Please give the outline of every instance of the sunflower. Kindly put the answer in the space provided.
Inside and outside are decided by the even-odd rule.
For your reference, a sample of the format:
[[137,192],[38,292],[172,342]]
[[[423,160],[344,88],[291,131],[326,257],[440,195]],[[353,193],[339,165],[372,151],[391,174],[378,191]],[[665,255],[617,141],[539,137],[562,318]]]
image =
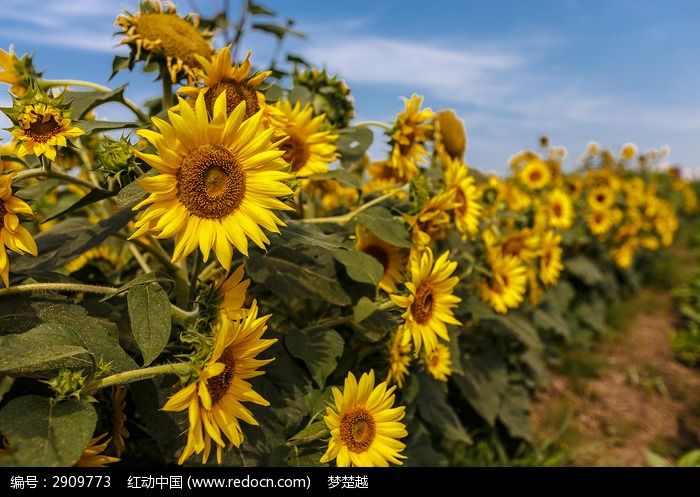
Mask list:
[[400,328],[393,333],[389,350],[389,366],[386,381],[387,384],[396,384],[398,388],[402,388],[406,377],[409,373],[408,369],[412,360],[410,342],[408,343],[404,340],[405,328]]
[[108,271],[120,268],[123,264],[122,260],[108,245],[103,245],[89,250],[80,255],[79,257],[66,264],[66,269],[68,273],[75,273],[84,267],[88,264],[96,264],[99,266],[105,265]]
[[588,204],[594,209],[604,210],[610,208],[614,204],[615,200],[613,193],[609,188],[602,186],[590,190],[587,197]]
[[25,95],[33,79],[41,76],[34,68],[30,57],[25,54],[19,59],[11,47],[8,53],[0,48],[0,83],[5,83],[10,85],[10,92],[17,97],[21,97]]
[[450,109],[439,111],[435,116],[434,121],[435,128],[434,133],[434,146],[438,156],[446,160],[462,160],[467,146],[467,137],[463,121]]
[[322,114],[314,117],[312,104],[303,105],[298,101],[293,106],[289,100],[278,101],[273,107],[274,111],[270,115],[272,125],[289,138],[279,146],[284,152],[284,159],[291,164],[292,170],[297,177],[304,177],[314,174],[327,172],[329,164],[339,157],[335,145],[338,135],[327,130],[323,131],[326,116]]
[[291,210],[277,198],[290,195],[293,191],[283,182],[291,177],[283,170],[288,164],[280,157],[284,154],[271,140],[274,130],[260,130],[261,111],[244,121],[246,105],[244,101],[229,115],[226,111],[226,96],[224,91],[216,100],[213,116],[210,121],[203,93],[197,97],[195,110],[188,105],[180,105],[180,114],[169,112],[170,124],[154,116],[153,121],[160,131],[142,130],[137,132],[154,145],[159,154],[147,154],[134,149],[134,153],[161,173],[138,181],[150,194],[135,210],[149,205],[135,225],[138,229],[130,238],[135,238],[150,232],[156,233],[160,239],[177,235],[172,262],[180,261],[199,246],[206,261],[212,248],[221,264],[228,270],[231,264],[232,246],[247,256],[249,237],[260,249],[270,242],[259,226],[278,233],[278,225],[285,225],[274,213],[272,209]]
[[398,175],[410,180],[418,171],[418,165],[424,161],[428,155],[424,145],[431,135],[433,128],[431,121],[433,115],[430,109],[420,109],[424,98],[414,94],[410,99],[405,99],[405,110],[399,114],[390,134],[390,144],[392,148],[390,158],[391,166],[398,170]]
[[630,267],[634,261],[634,257],[638,246],[639,246],[639,240],[635,237],[631,237],[619,246],[611,249],[611,253],[617,266],[621,268],[626,269]]
[[607,210],[595,209],[590,211],[587,217],[587,223],[590,230],[595,236],[601,236],[607,233],[613,227],[613,221],[611,213]]
[[446,324],[461,325],[459,321],[455,319],[452,310],[462,299],[452,294],[454,288],[460,280],[455,276],[451,276],[457,266],[456,262],[448,261],[449,253],[445,252],[436,261],[430,248],[426,248],[419,257],[415,257],[411,262],[411,281],[406,283],[406,287],[410,292],[410,296],[391,295],[392,301],[400,307],[406,309],[402,316],[405,320],[403,325],[407,332],[403,341],[408,342],[412,337],[415,356],[419,353],[424,343],[427,354],[433,352],[438,342],[438,337],[449,341]]
[[328,179],[328,180],[315,181],[311,182],[306,186],[306,190],[311,194],[320,198],[321,205],[326,212],[334,210],[341,207],[348,208],[357,203],[359,199],[359,194],[357,189],[353,187],[347,187],[335,180]]
[[438,240],[444,238],[446,232],[450,224],[450,219],[449,212],[460,205],[455,202],[456,192],[455,188],[440,192],[427,200],[423,205],[418,213],[414,215],[406,215],[405,218],[411,228],[413,242],[419,251],[429,245],[432,240]]
[[405,254],[398,248],[384,241],[362,226],[358,225],[356,228],[356,250],[363,252],[371,256],[383,265],[384,271],[379,286],[388,293],[397,291],[396,283],[402,279],[402,273],[405,263]]
[[659,249],[660,245],[659,239],[653,235],[642,236],[639,242],[640,246],[646,250],[655,251]]
[[453,211],[456,227],[462,234],[464,239],[476,236],[478,229],[482,208],[480,201],[480,194],[475,184],[475,179],[469,175],[467,166],[459,160],[448,159],[444,174],[446,188],[455,190],[455,202],[457,205]]
[[573,205],[570,196],[564,191],[560,189],[556,189],[549,193],[546,200],[546,212],[549,225],[554,228],[567,229],[572,225],[574,214]]
[[433,378],[439,381],[446,382],[448,381],[448,377],[452,374],[452,366],[451,355],[449,347],[442,343],[438,343],[435,349],[429,353],[425,350],[424,355],[424,363],[427,370]]
[[492,275],[488,280],[483,280],[480,287],[482,299],[498,312],[503,314],[507,312],[508,308],[517,308],[523,300],[526,289],[527,279],[526,268],[518,258],[510,255],[503,255],[497,252],[489,251],[488,259],[491,267]]
[[83,135],[84,131],[78,127],[72,125],[69,110],[64,110],[60,107],[44,103],[32,103],[20,106],[17,110],[16,117],[12,118],[14,124],[11,133],[17,141],[16,153],[19,159],[31,154],[39,157],[43,155],[52,160],[56,159],[57,147],[67,147],[67,139]]
[[121,461],[118,457],[105,456],[103,453],[112,439],[110,438],[104,441],[103,441],[107,434],[107,433],[91,439],[87,446],[84,450],[80,458],[74,465],[74,467],[104,467],[108,464]]
[[164,411],[179,412],[187,409],[189,414],[189,427],[187,443],[179,459],[180,465],[195,453],[203,453],[203,463],[207,462],[214,442],[217,450],[217,462],[221,463],[222,450],[228,445],[238,447],[244,441],[239,419],[253,426],[258,424],[252,414],[242,403],[247,402],[265,406],[270,404],[256,392],[247,380],[265,374],[258,369],[274,359],[256,359],[257,355],[275,343],[276,339],[261,339],[267,327],[266,323],[271,315],[258,318],[257,304],[254,300],[245,320],[236,323],[224,317],[215,324],[213,348],[208,362],[198,373],[198,379],[172,396],[163,407]]
[[[399,170],[393,167],[389,161],[374,161],[366,167],[366,172],[370,180],[363,184],[363,193],[367,195],[371,193],[378,192],[382,194],[386,193],[390,190],[410,181],[410,179],[401,175]],[[399,198],[406,195],[400,193]]]
[[550,168],[541,159],[535,159],[527,162],[518,174],[520,181],[531,190],[538,190],[543,188],[549,184],[552,176]]
[[119,458],[124,451],[125,447],[125,439],[129,437],[129,432],[125,426],[126,420],[126,398],[127,388],[120,386],[113,387],[111,400],[112,406],[112,423],[111,434],[115,452]]
[[540,237],[534,230],[525,228],[506,235],[499,239],[492,230],[488,229],[483,232],[483,239],[489,251],[499,251],[502,255],[513,256],[524,262],[528,262],[536,257],[540,244]]
[[622,160],[628,161],[632,159],[638,155],[638,150],[636,146],[632,143],[625,143],[621,148],[620,152],[620,156]]
[[358,382],[352,373],[347,374],[342,391],[334,386],[332,390],[334,405],[327,406],[324,420],[331,434],[328,447],[320,462],[325,463],[335,459],[338,466],[387,466],[391,463],[400,465],[405,457],[401,453],[406,445],[398,440],[408,435],[405,426],[401,421],[405,414],[405,406],[394,407],[396,386],[389,387],[385,381],[375,386],[374,370],[361,376]]
[[546,285],[554,285],[557,281],[562,270],[563,270],[562,257],[563,250],[561,246],[561,236],[552,231],[548,231],[543,235],[541,240],[540,267],[540,280]]
[[0,144],[0,156],[6,156],[6,159],[0,158],[0,174],[20,171],[24,168],[23,164],[17,159],[13,157],[15,153],[16,145],[14,141],[4,144]]
[[22,200],[12,195],[12,183],[13,175],[1,175],[0,180],[0,277],[5,285],[9,287],[9,259],[5,247],[21,255],[28,254],[37,256],[37,246],[29,231],[19,224],[19,215],[33,215],[32,209]]
[[241,263],[236,269],[221,285],[218,290],[218,294],[221,299],[219,306],[220,312],[229,319],[234,320],[238,320],[244,318],[247,310],[243,308],[247,290],[250,284],[250,280],[244,277],[244,267]]
[[116,19],[115,25],[123,30],[119,34],[123,35],[120,44],[130,46],[132,50],[130,57],[130,68],[135,60],[142,60],[148,63],[152,61],[165,62],[171,82],[177,82],[184,76],[190,81],[195,80],[201,67],[197,55],[208,58],[212,52],[210,41],[214,33],[211,31],[199,29],[199,18],[192,13],[184,18],[178,16],[176,8],[171,2],[166,2],[165,6],[158,0],[146,0],[140,4],[140,9],[135,15],[127,11]]
[[245,118],[249,118],[262,109],[266,110],[265,95],[257,89],[273,71],[266,71],[251,75],[252,67],[250,60],[251,52],[248,52],[243,62],[239,65],[234,64],[231,57],[231,46],[229,45],[214,54],[210,59],[199,55],[195,55],[202,69],[204,89],[193,85],[180,88],[177,92],[189,97],[189,102],[193,105],[199,93],[205,93],[205,100],[208,111],[212,112],[217,97],[224,91],[226,92],[226,109],[229,114],[242,102],[246,101],[246,111]]
[[597,142],[593,141],[589,141],[587,145],[586,152],[586,157],[591,158],[595,156],[599,153],[600,149],[600,145]]

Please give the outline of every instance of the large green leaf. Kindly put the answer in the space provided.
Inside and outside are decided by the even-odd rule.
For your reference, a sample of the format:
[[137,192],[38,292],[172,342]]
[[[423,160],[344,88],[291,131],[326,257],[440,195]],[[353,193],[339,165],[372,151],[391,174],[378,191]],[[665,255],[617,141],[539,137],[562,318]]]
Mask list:
[[339,138],[336,143],[336,147],[341,154],[343,162],[355,162],[361,159],[373,142],[374,136],[372,131],[366,127],[349,127],[338,131]]
[[393,216],[389,210],[380,206],[374,206],[364,211],[357,216],[357,222],[361,225],[366,227],[377,237],[394,246],[402,248],[411,248],[413,245],[409,238],[407,229],[405,224],[400,218]]
[[532,425],[530,416],[531,408],[531,400],[529,391],[524,386],[517,384],[510,384],[503,398],[502,404],[499,413],[499,419],[506,428],[511,436],[515,438],[520,438],[530,441],[532,436]]
[[300,221],[292,220],[286,221],[287,226],[283,228],[281,233],[271,237],[271,246],[282,245],[292,248],[314,247],[332,251],[343,247],[344,236],[340,233],[326,234],[317,227]]
[[108,131],[121,129],[136,128],[140,127],[141,124],[134,122],[100,121],[96,120],[94,121],[83,121],[79,123],[79,127],[84,130],[87,135],[98,131]]
[[116,194],[116,191],[112,191],[97,189],[93,189],[73,203],[65,207],[61,207],[47,214],[47,216],[44,222],[48,221],[80,209],[84,207],[105,199],[110,198]]
[[0,431],[7,440],[10,448],[10,454],[2,463],[14,466],[72,466],[80,459],[81,455],[91,438],[95,429],[97,418],[95,410],[91,404],[74,400],[68,400],[57,402],[45,397],[33,396],[24,396],[12,400],[0,412]]
[[171,327],[170,303],[167,293],[156,283],[147,283],[142,285],[135,286],[128,290],[127,300],[132,332],[142,353],[144,366],[148,365],[159,356],[167,344],[170,336]]
[[285,336],[285,344],[291,355],[303,361],[309,370],[316,384],[322,389],[325,385],[326,378],[335,370],[339,357],[343,354],[344,340],[335,330],[323,330],[307,333],[294,329]]
[[565,270],[578,278],[587,285],[591,286],[599,284],[604,281],[604,277],[596,263],[588,257],[580,255],[564,260]]
[[456,374],[452,375],[452,380],[457,386],[462,395],[472,407],[489,425],[493,426],[501,406],[501,400],[508,386],[508,374],[506,364],[503,357],[495,352],[487,351],[477,355],[471,355],[463,358],[462,365],[464,372],[463,376]]
[[448,440],[467,444],[471,444],[472,440],[468,433],[465,430],[459,418],[447,400],[447,390],[445,384],[430,377],[425,374],[420,374],[420,388],[417,400],[417,405],[418,413],[423,421],[432,427],[433,431]]
[[524,318],[513,313],[509,313],[509,314],[493,318],[493,321],[500,324],[502,329],[506,331],[528,348],[532,348],[540,350],[543,346],[536,329],[526,320]]
[[[138,181],[133,181],[119,191],[116,198],[116,203],[119,208],[142,201],[148,196],[149,192],[144,189]],[[147,173],[144,177],[149,175]]]
[[65,102],[70,102],[71,116],[74,119],[82,119],[89,111],[102,104],[110,102],[124,102],[124,91],[127,85],[123,85],[109,92],[98,91],[94,90],[68,91],[65,94]]
[[345,266],[347,272],[349,277],[358,282],[370,284],[376,286],[379,284],[384,272],[384,267],[377,259],[363,252],[355,250],[350,250],[340,249],[333,252],[335,259]]

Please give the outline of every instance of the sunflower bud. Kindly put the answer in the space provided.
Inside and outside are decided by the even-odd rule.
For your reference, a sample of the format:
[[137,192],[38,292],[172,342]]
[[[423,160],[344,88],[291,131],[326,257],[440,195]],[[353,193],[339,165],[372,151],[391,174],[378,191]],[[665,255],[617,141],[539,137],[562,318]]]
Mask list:
[[318,115],[323,113],[331,127],[336,129],[347,127],[354,116],[354,107],[350,91],[344,81],[338,79],[335,75],[331,76],[325,70],[321,71],[314,68],[308,71],[296,72],[293,76],[294,86],[300,86],[306,88],[312,94],[311,103],[314,109],[314,114]]
[[98,168],[108,176],[115,177],[121,187],[129,183],[137,174],[135,170],[137,165],[135,156],[132,151],[132,147],[127,138],[123,136],[116,140],[106,136],[97,147],[95,153],[95,158]]
[[56,400],[61,400],[71,398],[79,398],[82,389],[83,389],[86,379],[82,371],[72,371],[65,369],[61,369],[56,377],[44,382],[47,383],[54,392],[56,396]]

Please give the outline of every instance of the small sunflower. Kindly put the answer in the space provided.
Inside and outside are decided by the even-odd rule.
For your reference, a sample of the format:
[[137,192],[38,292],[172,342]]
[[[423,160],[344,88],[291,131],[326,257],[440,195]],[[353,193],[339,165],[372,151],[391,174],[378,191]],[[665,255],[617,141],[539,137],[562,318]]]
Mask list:
[[446,324],[461,325],[459,321],[454,318],[453,308],[462,300],[451,292],[460,280],[455,276],[451,276],[457,267],[457,263],[448,259],[449,253],[445,252],[436,261],[430,248],[426,248],[422,255],[411,260],[411,281],[406,283],[410,296],[391,295],[391,299],[397,306],[406,309],[402,316],[405,320],[403,325],[407,332],[404,338],[406,343],[412,338],[415,356],[419,353],[424,344],[427,353],[433,352],[438,342],[439,337],[449,342]]
[[0,175],[0,277],[5,285],[9,287],[9,259],[5,247],[20,255],[29,254],[37,256],[37,246],[30,232],[19,223],[19,215],[33,215],[32,208],[22,200],[12,195],[12,181],[13,175]]
[[557,281],[563,268],[562,257],[563,250],[561,246],[561,236],[551,231],[547,231],[542,237],[542,241],[539,265],[540,265],[540,280],[546,285],[554,285]]
[[517,308],[524,299],[527,281],[526,269],[522,262],[516,257],[495,252],[489,252],[489,259],[492,275],[488,280],[483,280],[480,287],[482,299],[498,312],[504,314],[510,308]]
[[261,109],[265,111],[266,107],[265,96],[258,88],[273,71],[266,71],[251,75],[252,67],[250,60],[251,52],[248,52],[243,62],[239,65],[234,64],[231,57],[231,45],[217,51],[210,59],[197,55],[195,55],[201,66],[202,72],[203,88],[196,86],[186,86],[179,89],[178,93],[188,96],[190,104],[194,104],[199,93],[205,93],[205,101],[208,111],[212,112],[216,99],[222,92],[226,91],[226,109],[229,114],[242,102],[246,101],[246,111],[245,118],[251,117]]
[[405,110],[399,114],[390,134],[391,138],[390,144],[392,148],[390,162],[392,167],[398,170],[398,175],[410,180],[418,171],[418,164],[424,162],[428,155],[425,145],[433,130],[431,120],[433,116],[431,109],[421,109],[423,98],[413,94],[410,99],[405,99]]
[[328,165],[336,159],[338,155],[335,144],[339,135],[324,129],[325,115],[322,114],[314,117],[312,104],[303,105],[298,101],[293,106],[289,100],[278,101],[272,108],[274,112],[270,114],[272,125],[289,138],[279,146],[284,152],[284,159],[291,164],[292,170],[298,178],[328,171]]
[[462,161],[467,146],[467,137],[463,121],[450,109],[446,109],[435,114],[434,124],[435,126],[434,137],[435,149],[439,157],[442,157],[444,161],[450,159]]
[[329,180],[314,181],[306,185],[306,190],[314,196],[320,198],[321,205],[326,212],[332,211],[341,207],[348,208],[356,204],[359,199],[359,194],[357,189],[353,187],[347,187],[335,180],[327,179]]
[[613,192],[607,187],[601,186],[602,187],[597,187],[590,190],[587,197],[588,204],[594,209],[604,210],[610,208],[614,204],[615,200]]
[[165,2],[165,6],[158,0],[148,0],[141,2],[139,10],[135,15],[127,11],[116,19],[115,26],[122,28],[120,44],[130,46],[132,50],[130,57],[130,69],[136,59],[147,63],[154,61],[165,63],[172,82],[177,82],[184,76],[190,81],[195,80],[201,67],[197,56],[208,57],[212,54],[211,39],[214,33],[211,31],[199,29],[199,18],[192,13],[183,18],[178,15],[176,8],[172,2]]
[[399,170],[393,167],[389,161],[374,161],[367,166],[366,170],[369,180],[363,186],[363,193],[368,194],[376,192],[383,194],[388,192],[388,191],[408,182],[410,179],[401,175]]
[[610,211],[599,209],[593,209],[587,216],[587,223],[590,230],[595,236],[601,236],[607,233],[612,228],[614,223]]
[[79,137],[85,132],[77,126],[73,126],[70,117],[70,111],[64,109],[63,105],[37,102],[25,104],[20,101],[15,103],[14,111],[11,116],[14,126],[10,131],[16,140],[16,154],[20,159],[28,155],[45,156],[51,160],[56,160],[57,148],[68,146],[67,139]]
[[651,251],[655,251],[659,249],[660,245],[659,239],[653,235],[647,235],[640,238],[639,243],[641,247],[647,250]]
[[401,454],[406,445],[398,440],[407,436],[405,425],[401,421],[405,414],[405,406],[394,407],[396,386],[389,387],[385,381],[375,386],[374,370],[361,375],[359,383],[351,372],[345,380],[343,391],[334,386],[332,390],[334,404],[326,408],[325,422],[331,433],[328,449],[319,462],[325,463],[335,459],[338,467],[355,466],[389,466],[389,463],[400,465],[405,457]]
[[546,205],[546,210],[548,222],[551,227],[561,229],[567,229],[571,227],[573,221],[574,215],[573,205],[570,196],[564,191],[560,189],[555,189],[547,196]]
[[109,271],[120,268],[123,264],[121,257],[117,254],[107,245],[104,245],[88,250],[72,261],[66,264],[66,269],[68,273],[75,273],[84,267],[88,264],[96,264],[99,266],[105,266],[108,272]]
[[399,389],[403,387],[405,379],[409,373],[409,367],[412,360],[410,342],[406,343],[404,338],[405,328],[398,328],[392,335],[389,351],[389,366],[386,381],[387,384],[396,384]]
[[550,183],[552,175],[550,169],[545,162],[539,159],[535,159],[527,162],[518,174],[520,181],[531,190],[539,190],[545,187]]
[[490,252],[498,251],[502,255],[515,257],[524,262],[528,262],[532,260],[536,257],[540,244],[539,235],[532,229],[526,228],[505,235],[501,238],[497,237],[491,229],[484,230],[482,235],[485,244]]
[[423,205],[418,213],[414,215],[405,215],[405,218],[411,228],[412,240],[418,250],[425,248],[434,240],[438,240],[443,239],[450,225],[450,217],[449,212],[460,205],[455,202],[456,192],[455,188],[440,192],[427,200]]
[[468,237],[473,237],[477,235],[482,208],[479,191],[475,183],[475,179],[469,175],[467,166],[459,160],[447,159],[447,165],[445,169],[445,182],[446,188],[455,190],[455,202],[457,205],[453,211],[456,227],[462,234],[464,240]]
[[452,366],[451,355],[449,347],[442,343],[438,343],[435,349],[429,353],[425,350],[424,355],[424,363],[427,370],[433,378],[439,381],[446,382],[448,381],[448,377],[452,374]]
[[75,463],[74,467],[105,467],[106,465],[121,461],[118,457],[105,456],[103,453],[112,439],[103,440],[109,435],[106,433],[102,435],[91,439],[87,446],[84,450],[79,460]]
[[21,97],[25,95],[33,80],[41,75],[34,69],[31,58],[26,54],[19,58],[10,47],[9,53],[0,48],[0,83],[5,83],[10,85],[10,92],[17,97]]
[[159,154],[149,154],[134,150],[135,154],[161,173],[138,181],[150,194],[135,210],[148,206],[135,225],[138,229],[130,238],[136,238],[151,231],[161,238],[177,236],[172,262],[180,261],[199,246],[206,262],[212,248],[223,268],[230,269],[233,247],[247,256],[249,237],[260,249],[270,242],[259,226],[273,232],[279,232],[278,225],[285,224],[273,213],[273,209],[286,210],[292,209],[278,199],[293,193],[284,182],[291,176],[282,170],[288,165],[281,157],[284,153],[271,140],[274,130],[260,130],[261,112],[248,119],[244,119],[246,105],[244,101],[229,115],[226,111],[226,96],[224,91],[216,100],[213,116],[210,121],[203,94],[197,97],[195,110],[188,105],[180,105],[180,114],[169,112],[170,124],[154,116],[153,121],[160,131],[142,130],[137,132],[154,145]]
[[229,319],[234,320],[238,320],[244,318],[247,310],[243,308],[247,290],[250,284],[250,280],[244,277],[244,267],[241,263],[236,269],[222,284],[218,290],[218,296],[222,299],[219,305],[220,312]]
[[636,251],[639,245],[639,241],[635,236],[627,240],[621,245],[611,249],[611,253],[617,266],[624,269],[631,267],[633,262]]
[[621,148],[620,152],[620,156],[623,160],[628,161],[632,159],[638,155],[638,150],[636,145],[632,143],[625,143]]
[[130,435],[125,425],[127,417],[125,412],[126,406],[126,398],[127,388],[120,386],[113,387],[111,400],[112,406],[112,425],[111,432],[115,453],[119,458],[125,449],[125,441]]
[[375,235],[369,230],[358,225],[356,228],[356,249],[371,256],[381,263],[384,269],[384,272],[380,282],[380,287],[385,291],[389,293],[397,291],[396,285],[402,278],[402,273],[405,263],[405,254],[398,248],[384,241]]
[[198,380],[188,385],[172,396],[163,407],[164,411],[176,412],[189,410],[189,426],[187,443],[179,459],[181,465],[195,453],[203,453],[202,459],[205,464],[210,455],[213,442],[217,451],[217,461],[221,463],[222,450],[227,446],[239,447],[243,441],[243,434],[239,420],[252,425],[258,424],[249,410],[243,406],[243,401],[265,406],[270,404],[256,392],[247,380],[265,374],[259,369],[274,359],[256,359],[257,355],[275,343],[277,339],[263,339],[262,335],[267,328],[266,323],[271,315],[258,318],[257,304],[254,300],[245,320],[236,323],[224,317],[215,324],[213,351],[207,363],[199,372]]

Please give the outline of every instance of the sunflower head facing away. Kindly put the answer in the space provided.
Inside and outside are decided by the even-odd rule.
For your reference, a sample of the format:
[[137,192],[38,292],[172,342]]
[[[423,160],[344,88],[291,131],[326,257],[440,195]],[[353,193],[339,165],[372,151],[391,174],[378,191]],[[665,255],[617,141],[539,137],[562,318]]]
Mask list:
[[404,336],[406,332],[404,328],[400,327],[392,334],[388,354],[388,368],[386,382],[388,384],[396,384],[400,390],[403,386],[404,382],[409,373],[409,369],[412,359],[410,341],[405,340]]
[[293,87],[303,87],[309,90],[313,96],[312,103],[316,114],[325,114],[328,122],[334,129],[341,129],[347,127],[355,114],[353,99],[350,90],[343,80],[334,75],[329,74],[326,70],[320,70],[316,68],[302,71],[295,71],[293,75]]
[[111,438],[104,439],[109,435],[106,433],[102,435],[91,439],[81,455],[80,459],[75,463],[74,467],[105,467],[106,465],[120,461],[119,457],[113,457],[102,454],[107,448],[111,440]]
[[9,259],[5,247],[20,255],[28,254],[37,255],[37,246],[29,231],[19,224],[19,215],[33,216],[32,208],[22,200],[12,195],[12,175],[0,175],[0,277],[5,285],[9,287]]
[[337,466],[358,466],[362,467],[375,466],[387,466],[391,463],[400,465],[405,457],[401,454],[406,445],[398,440],[407,436],[406,426],[401,422],[405,414],[405,406],[394,407],[396,386],[388,387],[386,381],[375,385],[374,370],[360,376],[359,383],[352,373],[347,374],[342,391],[336,387],[332,388],[333,404],[327,407],[324,420],[331,434],[327,451],[319,461],[323,463],[336,459]]
[[413,340],[414,354],[418,354],[424,344],[427,353],[431,353],[437,345],[438,337],[449,342],[446,324],[461,325],[459,321],[454,318],[453,308],[462,300],[453,294],[453,289],[460,280],[455,276],[451,276],[457,266],[457,262],[449,261],[449,253],[445,252],[436,261],[430,248],[426,248],[422,255],[411,260],[411,281],[405,284],[410,293],[409,296],[391,295],[392,302],[406,310],[402,315],[406,332],[405,341]]
[[541,238],[541,250],[539,263],[540,265],[540,280],[547,285],[554,285],[557,281],[561,272],[564,268],[562,261],[563,250],[561,246],[561,236],[552,231],[547,231]]
[[199,370],[197,379],[170,397],[162,410],[174,412],[189,410],[189,426],[187,443],[179,459],[181,465],[191,456],[202,453],[203,463],[209,459],[213,443],[217,450],[217,460],[220,464],[223,449],[232,446],[239,447],[244,440],[240,420],[252,425],[258,424],[252,414],[242,403],[247,402],[265,406],[270,404],[256,392],[247,380],[265,374],[260,369],[274,359],[259,359],[255,357],[274,343],[277,339],[263,339],[262,335],[267,328],[267,322],[271,315],[258,318],[257,304],[254,300],[244,320],[235,322],[224,317],[214,324],[214,344],[206,364]]
[[428,199],[422,206],[418,213],[414,215],[405,215],[406,220],[411,227],[412,240],[416,247],[420,250],[428,246],[434,240],[439,240],[444,238],[450,225],[450,212],[460,206],[455,200],[457,193],[455,189],[449,188]]
[[225,91],[227,100],[226,105],[227,113],[231,113],[241,102],[246,101],[246,111],[245,118],[249,118],[262,109],[266,109],[265,96],[257,89],[272,72],[266,71],[252,74],[252,65],[250,61],[251,52],[248,52],[243,62],[239,65],[234,64],[231,55],[231,45],[219,50],[210,58],[197,55],[203,74],[202,79],[203,87],[195,86],[184,86],[178,92],[189,97],[189,102],[193,105],[199,93],[204,92],[207,108],[211,114],[217,97]]
[[489,258],[492,274],[490,278],[482,280],[480,288],[482,299],[490,305],[495,310],[500,313],[506,313],[509,308],[517,308],[523,300],[526,291],[527,279],[526,269],[522,262],[515,256],[505,255],[495,251],[489,251]]
[[435,150],[440,158],[447,159],[462,160],[467,146],[467,137],[463,121],[450,109],[446,109],[435,114],[434,125],[434,136]]
[[181,260],[199,247],[206,262],[212,248],[223,267],[229,270],[234,247],[247,256],[249,239],[262,249],[270,242],[260,227],[279,233],[278,226],[284,224],[272,211],[291,209],[278,198],[292,194],[292,190],[283,182],[292,177],[282,170],[288,166],[282,157],[285,153],[272,142],[273,129],[261,130],[261,110],[249,119],[244,118],[246,105],[244,101],[229,115],[226,111],[226,92],[217,98],[211,119],[207,110],[204,95],[199,94],[194,109],[180,100],[180,113],[168,112],[170,124],[154,116],[153,121],[160,131],[142,130],[137,132],[156,148],[158,154],[149,154],[134,150],[136,154],[161,174],[140,180],[141,185],[151,194],[133,209],[149,206],[136,223],[137,230],[132,239],[152,231],[160,238],[177,236],[173,258],[174,263]]
[[133,14],[128,11],[116,18],[115,26],[122,29],[120,44],[131,46],[129,68],[133,67],[135,61],[165,63],[171,81],[176,82],[185,77],[190,81],[194,81],[201,66],[197,56],[210,57],[212,50],[210,41],[214,33],[210,31],[199,29],[199,18],[191,13],[183,18],[179,16],[173,2],[162,3],[158,0],[146,0],[141,2],[139,11]]
[[270,115],[272,124],[276,128],[288,139],[279,145],[284,152],[284,159],[291,164],[292,170],[297,177],[304,177],[328,171],[328,165],[338,157],[335,143],[339,135],[325,129],[325,114],[314,116],[314,110],[310,103],[302,106],[300,100],[293,105],[290,101],[285,99],[276,103],[273,107]]
[[390,134],[391,139],[390,144],[392,148],[391,153],[391,166],[399,170],[399,175],[410,180],[418,171],[418,164],[422,163],[427,157],[427,151],[424,145],[430,137],[433,130],[432,120],[433,114],[429,108],[421,109],[423,99],[415,94],[405,101],[405,110],[399,114]]
[[371,231],[358,225],[356,229],[356,249],[371,256],[381,263],[384,269],[384,272],[380,282],[380,287],[387,292],[397,292],[396,285],[402,278],[402,273],[406,258],[402,250],[386,242],[372,233]]
[[31,57],[26,54],[19,58],[10,47],[9,53],[0,48],[0,83],[5,83],[10,85],[10,92],[17,97],[21,97],[25,95],[33,80],[42,76],[36,70],[33,65]]

